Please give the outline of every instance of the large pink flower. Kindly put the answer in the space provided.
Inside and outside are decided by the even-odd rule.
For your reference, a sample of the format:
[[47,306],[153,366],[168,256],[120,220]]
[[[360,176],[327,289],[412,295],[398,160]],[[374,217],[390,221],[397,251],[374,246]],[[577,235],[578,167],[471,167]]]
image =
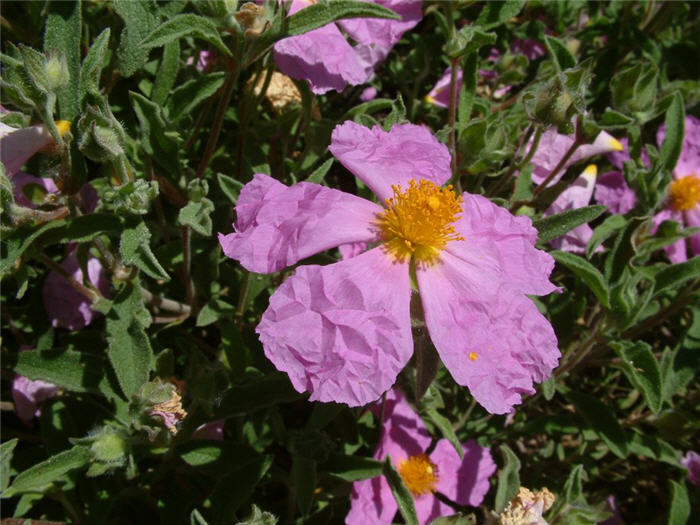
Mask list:
[[[488,448],[481,447],[472,439],[462,445],[464,456],[461,460],[458,453],[446,439],[440,439],[431,454],[425,454],[432,440],[424,424],[399,391],[393,390],[387,393],[382,426],[382,435],[374,457],[381,461],[388,455],[414,497],[414,503],[420,525],[426,524],[438,517],[455,514],[454,509],[435,497],[433,493],[438,492],[460,505],[479,506],[489,489],[489,478],[497,470]],[[345,522],[349,525],[364,525],[369,523],[377,525],[391,524],[398,507],[387,482],[382,476],[353,483],[351,507]],[[378,407],[374,407],[375,416],[379,413]]]
[[[402,16],[400,20],[365,18],[343,20],[337,24],[357,43],[352,47],[336,24],[330,24],[301,35],[286,38],[276,43],[274,47],[275,60],[280,71],[293,78],[307,80],[313,92],[319,94],[332,90],[341,91],[348,85],[357,85],[368,81],[372,76],[376,65],[385,59],[389,51],[400,39],[402,34],[416,25],[422,19],[422,0],[368,0],[388,8]],[[307,0],[293,0],[290,12],[292,14],[306,7],[311,3]]]
[[287,372],[296,390],[312,392],[311,400],[343,402],[356,407],[376,400],[391,387],[413,353],[409,304],[413,287],[419,289],[428,331],[446,367],[459,384],[467,386],[479,403],[492,413],[508,413],[524,394],[534,393],[533,382],[548,378],[560,355],[552,326],[525,294],[544,295],[557,289],[548,279],[554,264],[552,257],[534,247],[538,234],[527,217],[516,217],[480,195],[455,195],[451,187],[439,188],[450,178],[450,156],[446,147],[437,141],[426,128],[410,124],[396,125],[387,133],[377,126],[370,129],[349,121],[335,128],[329,150],[378,197],[384,207],[356,196],[315,184],[301,183],[288,187],[260,173],[240,191],[234,234],[218,235],[224,253],[252,272],[272,273],[321,251],[349,243],[366,242],[375,246],[360,255],[326,266],[301,266],[273,295],[257,329],[266,355],[278,369]]

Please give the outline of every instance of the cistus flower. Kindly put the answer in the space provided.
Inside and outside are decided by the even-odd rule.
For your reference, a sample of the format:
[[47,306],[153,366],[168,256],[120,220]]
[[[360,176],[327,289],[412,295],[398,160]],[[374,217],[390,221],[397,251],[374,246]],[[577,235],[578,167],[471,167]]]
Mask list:
[[489,522],[490,524],[507,525],[548,525],[548,523],[543,517],[543,513],[547,511],[552,505],[555,499],[554,495],[546,488],[541,489],[535,493],[524,487],[520,487],[518,493],[498,517],[498,518]]
[[[3,164],[7,174],[11,176],[18,172],[27,161],[31,157],[40,150],[54,143],[54,141],[47,128],[43,125],[35,125],[23,128],[15,128],[8,126],[4,123],[0,123],[0,160]],[[62,136],[70,130],[70,122],[66,121],[57,121],[56,125]]]
[[50,383],[40,380],[31,380],[23,376],[18,375],[13,379],[11,392],[17,416],[26,424],[30,424],[35,417],[39,417],[41,413],[40,404],[44,401],[56,395],[59,391],[59,387]]
[[[275,61],[280,71],[293,78],[307,80],[313,93],[322,94],[332,90],[341,91],[348,85],[357,85],[368,81],[373,75],[375,66],[385,59],[391,49],[400,39],[404,32],[414,27],[422,19],[422,0],[371,0],[377,4],[389,8],[401,16],[400,20],[369,18],[350,19],[339,21],[337,25],[332,23],[301,35],[285,38],[276,43],[274,47]],[[293,0],[289,13],[293,14],[311,4],[310,0]],[[341,32],[340,27],[357,45],[352,46]]]
[[278,369],[287,373],[296,391],[311,391],[311,400],[343,402],[356,407],[376,400],[391,387],[413,353],[409,304],[413,286],[419,289],[429,335],[455,382],[468,387],[479,403],[492,413],[508,413],[524,394],[534,393],[533,382],[548,378],[560,355],[552,326],[525,294],[544,295],[558,289],[548,280],[555,261],[534,246],[538,234],[528,217],[516,217],[480,195],[456,195],[451,186],[441,187],[450,177],[450,156],[445,145],[438,142],[426,128],[410,124],[396,125],[387,133],[378,126],[370,129],[349,121],[334,128],[329,151],[378,197],[383,206],[341,191],[305,182],[289,187],[261,173],[242,189],[236,207],[235,233],[218,235],[224,253],[252,272],[272,273],[321,251],[349,243],[368,242],[372,247],[364,253],[327,266],[303,265],[276,290],[257,329],[265,354]]
[[[42,292],[44,306],[52,326],[65,328],[69,330],[81,330],[91,323],[99,313],[91,308],[91,301],[72,286],[58,271],[52,270],[48,274],[44,283]],[[87,265],[88,281],[105,296],[109,290],[109,282],[100,261],[92,256],[88,256]],[[77,248],[73,248],[60,264],[61,268],[77,282],[83,283],[83,274],[77,258]]]
[[[589,205],[596,183],[597,169],[596,165],[592,164],[586,167],[580,176],[571,183],[569,187],[561,193],[543,214],[545,217],[551,215],[580,208]],[[560,237],[553,239],[550,243],[554,249],[576,253],[585,253],[587,245],[593,234],[593,230],[588,224],[584,223]]]
[[[401,392],[392,389],[386,396],[382,433],[374,458],[382,461],[388,455],[413,497],[418,520],[421,525],[429,523],[437,517],[455,514],[454,509],[433,495],[438,492],[460,505],[479,506],[490,487],[489,479],[497,469],[488,448],[481,447],[472,439],[462,445],[464,456],[461,460],[456,450],[446,439],[440,439],[431,453],[426,453],[432,441],[427,429],[420,418],[407,402]],[[354,482],[350,510],[345,521],[346,525],[391,524],[398,507],[386,479],[381,476]],[[372,410],[379,416],[379,407],[375,406]]]
[[684,457],[680,460],[680,464],[688,470],[688,474],[687,479],[692,483],[696,485],[700,485],[700,454],[694,451],[688,451]]
[[150,417],[160,418],[170,433],[175,434],[178,432],[176,424],[180,421],[184,420],[188,413],[182,407],[180,394],[173,388],[170,399],[154,405],[149,412]]

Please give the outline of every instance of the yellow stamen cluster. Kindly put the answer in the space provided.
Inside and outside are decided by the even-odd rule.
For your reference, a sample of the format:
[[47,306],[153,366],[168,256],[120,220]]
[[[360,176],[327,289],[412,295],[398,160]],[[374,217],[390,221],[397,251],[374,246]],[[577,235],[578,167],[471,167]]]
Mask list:
[[700,177],[693,175],[689,175],[673,181],[669,187],[669,204],[672,209],[676,211],[685,211],[693,208],[700,203]]
[[462,197],[456,195],[451,186],[441,188],[429,180],[416,181],[411,179],[408,187],[404,192],[400,186],[392,186],[394,196],[386,199],[386,210],[379,215],[378,225],[384,236],[386,250],[398,261],[404,262],[413,258],[417,264],[428,265],[435,263],[439,254],[450,241],[465,239],[455,231],[453,224],[460,216]]
[[419,454],[399,462],[397,469],[406,486],[411,492],[416,497],[435,491],[438,480],[438,470],[436,465],[430,460],[426,454]]

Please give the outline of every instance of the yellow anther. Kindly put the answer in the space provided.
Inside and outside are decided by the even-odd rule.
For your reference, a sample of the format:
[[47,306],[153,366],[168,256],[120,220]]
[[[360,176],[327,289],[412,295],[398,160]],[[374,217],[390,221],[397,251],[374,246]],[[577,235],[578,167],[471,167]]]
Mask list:
[[700,178],[693,174],[675,180],[670,184],[668,197],[670,207],[676,211],[684,211],[689,210],[697,206],[700,202]]

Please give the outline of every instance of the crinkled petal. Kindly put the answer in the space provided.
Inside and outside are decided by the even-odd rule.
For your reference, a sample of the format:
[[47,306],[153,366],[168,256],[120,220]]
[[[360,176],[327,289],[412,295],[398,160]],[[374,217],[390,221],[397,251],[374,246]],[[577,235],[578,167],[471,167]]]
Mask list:
[[393,194],[392,185],[400,185],[406,189],[410,179],[428,179],[441,186],[450,178],[450,155],[446,146],[440,143],[427,128],[411,124],[396,124],[386,133],[378,125],[370,129],[351,121],[347,121],[333,129],[329,150],[346,168],[366,184],[377,196],[382,203]]
[[308,81],[313,92],[317,94],[322,94],[331,90],[342,91],[348,84],[353,85],[362,84],[369,79],[364,62],[346,40],[335,24],[329,24],[304,34],[283,39],[276,43],[274,47],[274,59],[281,72],[295,79],[303,79]]
[[[79,330],[90,324],[99,313],[92,310],[90,301],[71,286],[62,275],[55,271],[49,271],[42,289],[44,306],[52,325],[56,327],[61,327],[71,330]],[[90,282],[105,296],[109,290],[109,283],[99,260],[90,256],[87,263],[88,277]],[[75,251],[72,251],[60,265],[69,275],[79,283],[83,283],[83,275]]]
[[[700,176],[700,119],[690,115],[686,115],[684,124],[685,130],[681,153],[674,169],[673,175],[678,178],[693,174]],[[662,124],[657,132],[657,142],[660,147],[665,137],[665,124]]]
[[462,445],[465,459],[461,460],[453,446],[446,439],[440,439],[430,457],[438,467],[439,479],[436,490],[461,505],[467,505],[475,507],[481,504],[490,487],[489,480],[497,468],[489,449],[480,446],[472,439]]
[[237,260],[248,270],[259,273],[271,273],[293,264],[316,253],[347,243],[358,242],[370,242],[378,239],[378,232],[373,223],[382,209],[372,202],[344,192],[315,184],[303,182],[289,187],[266,175],[258,174],[241,191],[236,207],[237,219],[235,223],[235,232],[227,235],[219,234],[219,241],[225,254]]
[[367,243],[363,242],[357,242],[355,243],[351,243],[340,245],[338,248],[342,259],[346,259],[354,257],[366,251],[368,247]]
[[608,207],[609,212],[615,214],[624,214],[631,210],[636,204],[636,194],[627,184],[622,173],[618,171],[611,171],[600,176],[596,185],[595,192],[595,198],[597,202]]
[[36,417],[40,416],[39,404],[44,401],[56,395],[60,389],[57,386],[47,382],[39,380],[31,380],[23,376],[17,375],[13,380],[11,393],[15,407],[15,411],[18,417],[25,423],[29,424]]
[[398,508],[388,483],[383,476],[358,481],[353,483],[351,499],[351,508],[345,520],[346,525],[365,525],[369,524],[386,525],[391,524]]
[[286,372],[296,390],[311,392],[310,400],[343,402],[351,406],[359,406],[376,400],[393,385],[399,372],[407,363],[413,351],[409,311],[410,289],[408,264],[394,264],[380,246],[353,258],[327,266],[302,266],[280,286],[270,299],[270,304],[256,330],[264,347],[265,354],[279,370]]
[[513,406],[521,402],[521,395],[534,393],[533,381],[540,382],[549,377],[560,356],[554,332],[548,320],[542,316],[530,299],[495,277],[489,264],[473,264],[458,258],[446,251],[441,254],[440,263],[417,270],[417,276],[426,322],[431,338],[443,362],[457,383],[468,387],[475,399],[489,412],[499,414],[510,412]]
[[462,259],[466,265],[488,267],[495,282],[505,283],[514,290],[529,294],[544,295],[559,289],[548,280],[554,265],[554,259],[545,252],[534,247],[538,234],[529,218],[522,216],[515,216],[506,210],[494,204],[485,197],[464,193],[461,218],[455,223],[455,230],[464,237],[464,241],[449,242],[445,250]]
[[23,128],[13,128],[0,122],[0,160],[3,164],[8,175],[12,175],[18,171],[24,165],[28,159],[41,149],[53,142],[52,137],[44,125],[36,125]]
[[[672,263],[675,264],[687,261],[687,256],[685,239],[681,239],[663,248],[667,256]],[[683,225],[683,217],[682,213],[669,209],[664,209],[652,217],[652,226],[650,233],[654,234],[660,224],[667,220],[675,221]]]

